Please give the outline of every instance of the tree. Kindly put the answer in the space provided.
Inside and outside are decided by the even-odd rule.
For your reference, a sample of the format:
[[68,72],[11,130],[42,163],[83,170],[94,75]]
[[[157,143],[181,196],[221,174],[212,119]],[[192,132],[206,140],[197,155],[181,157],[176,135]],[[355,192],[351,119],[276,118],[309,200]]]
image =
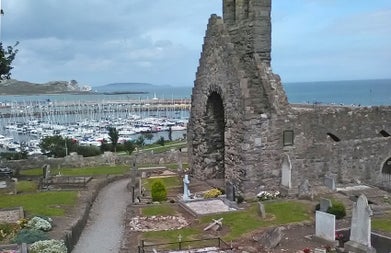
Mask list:
[[173,127],[169,126],[168,133],[168,137],[169,141],[172,141],[172,128]]
[[124,142],[124,148],[126,152],[130,155],[131,155],[134,150],[135,150],[136,146],[134,142],[132,141],[128,141],[130,140]]
[[50,136],[44,137],[41,141],[39,145],[43,153],[45,153],[49,155],[53,155],[56,157],[63,157],[72,152],[78,151],[77,150],[78,145],[76,142],[69,138],[65,138],[65,140],[62,136],[56,135],[54,136]]
[[163,136],[162,136],[155,142],[158,144],[162,146],[166,145],[165,144],[165,140]]
[[151,193],[152,201],[159,201],[159,202],[167,200],[167,191],[163,181],[158,179],[158,180],[153,181],[151,187]]
[[1,41],[0,44],[0,80],[9,79],[11,75],[10,71],[14,68],[11,65],[18,51],[17,49],[13,49],[20,43],[16,42],[14,46],[8,46],[7,48],[3,48],[3,45]]
[[148,140],[150,144],[151,139],[152,141],[153,135],[151,132],[145,132],[147,133],[143,133],[144,138]]
[[140,135],[137,139],[135,143],[137,145],[135,146],[142,147],[145,145],[145,137],[142,135]]
[[116,152],[116,148],[119,138],[119,134],[118,130],[114,127],[108,127],[108,132],[109,138],[112,144],[114,151],[115,152]]

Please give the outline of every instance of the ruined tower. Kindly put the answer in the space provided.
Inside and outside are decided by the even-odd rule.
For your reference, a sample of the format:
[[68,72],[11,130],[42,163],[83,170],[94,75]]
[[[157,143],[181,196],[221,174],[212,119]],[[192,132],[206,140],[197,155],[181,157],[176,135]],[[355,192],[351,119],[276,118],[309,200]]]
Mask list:
[[302,181],[323,182],[324,176],[338,174],[341,181],[361,180],[391,188],[391,170],[387,170],[391,156],[391,108],[353,108],[349,107],[294,105],[289,104],[279,76],[272,73],[271,66],[271,0],[223,0],[223,18],[216,15],[210,16],[192,94],[192,102],[187,136],[188,142],[189,165],[193,176],[205,181],[211,180],[223,182],[219,186],[229,186],[236,189],[237,194],[244,196],[254,196],[265,188],[280,188],[289,192],[297,190]]
[[[248,192],[260,183],[259,178],[271,178],[269,171],[261,167],[263,160],[267,157],[280,155],[276,143],[272,144],[266,147],[263,143],[274,134],[270,127],[270,119],[275,115],[279,115],[288,109],[287,99],[278,77],[272,73],[270,68],[271,54],[271,0],[223,0],[223,18],[212,15],[209,21],[192,95],[192,105],[188,131],[189,146],[189,158],[190,166],[194,175],[202,179],[220,179],[230,183],[243,192]],[[269,153],[269,149],[272,154],[262,156]],[[279,139],[273,138],[275,142]]]
[[269,64],[270,66],[271,56],[271,0],[223,0],[223,15],[224,23],[229,31],[244,30],[251,36],[244,38],[242,33],[230,33],[234,43],[239,42],[243,39],[247,39],[241,43],[246,44],[247,49],[247,53],[256,53],[260,56],[261,60]]

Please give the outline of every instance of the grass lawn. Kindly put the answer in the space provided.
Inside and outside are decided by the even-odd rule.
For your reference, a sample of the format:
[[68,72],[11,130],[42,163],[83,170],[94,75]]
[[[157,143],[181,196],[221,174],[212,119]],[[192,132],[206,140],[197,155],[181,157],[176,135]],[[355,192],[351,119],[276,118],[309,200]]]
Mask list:
[[159,216],[157,215],[166,216],[172,216],[176,214],[176,210],[170,205],[167,203],[168,204],[163,204],[148,206],[144,208],[142,208],[141,215],[144,216]]
[[[98,167],[75,168],[59,168],[61,169],[55,168],[51,169],[51,174],[54,175],[58,174],[59,172],[63,175],[68,176],[83,176],[106,175],[112,175],[123,174],[131,170],[129,168],[128,166],[100,166]],[[21,175],[30,176],[38,176],[42,175],[42,168],[39,168],[35,169],[21,170],[20,173]]]
[[38,187],[37,182],[31,181],[18,181],[16,184],[16,188],[18,193],[32,193],[37,191]]
[[[259,213],[259,206],[257,202],[251,203],[249,207],[243,210],[203,216],[199,218],[198,223],[194,223],[191,228],[179,229],[181,230],[151,232],[143,233],[142,238],[148,242],[159,243],[164,243],[177,242],[179,233],[182,237],[182,240],[195,240],[205,238],[205,232],[202,230],[214,219],[223,218],[223,225],[226,229],[227,233],[222,236],[222,239],[227,242],[237,239],[251,232],[261,228],[309,220],[311,219],[312,209],[310,205],[297,201],[276,201],[264,202],[267,215],[266,219],[262,219]],[[200,247],[204,245],[196,245]],[[156,215],[159,213],[153,213]]]
[[389,213],[385,216],[387,217],[377,218],[373,218],[371,222],[372,230],[376,230],[386,232],[391,233],[391,213]]
[[0,208],[6,208],[17,207],[22,206],[28,217],[29,216],[37,215],[54,216],[63,216],[67,207],[74,206],[76,202],[77,198],[77,191],[61,191],[57,192],[53,191],[54,192],[44,192],[23,194],[11,195],[0,195]]
[[166,188],[167,189],[168,189],[181,186],[181,181],[179,177],[177,176],[172,176],[168,177],[154,178],[149,178],[144,181],[143,184],[146,189],[150,189],[151,186],[153,181],[157,180],[161,180]]

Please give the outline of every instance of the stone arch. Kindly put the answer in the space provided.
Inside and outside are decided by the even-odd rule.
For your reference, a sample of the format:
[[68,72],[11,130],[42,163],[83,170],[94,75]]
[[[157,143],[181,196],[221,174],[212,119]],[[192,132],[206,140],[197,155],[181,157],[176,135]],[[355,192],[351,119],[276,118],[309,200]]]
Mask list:
[[390,157],[383,163],[381,172],[382,178],[383,183],[389,186],[391,186],[391,157]]
[[391,177],[391,158],[389,158],[383,163],[382,170],[382,174],[390,175]]
[[215,91],[211,91],[208,97],[206,105],[204,117],[205,129],[206,158],[205,160],[207,161],[205,165],[208,172],[210,178],[221,179],[225,178],[224,158],[225,148],[224,138],[225,128],[225,117],[223,101],[222,97],[220,92]]

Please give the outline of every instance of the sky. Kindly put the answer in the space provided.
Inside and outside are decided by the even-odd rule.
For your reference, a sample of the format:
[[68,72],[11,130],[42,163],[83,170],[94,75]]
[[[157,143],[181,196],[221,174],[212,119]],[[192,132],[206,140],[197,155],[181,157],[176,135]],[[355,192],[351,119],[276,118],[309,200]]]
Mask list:
[[[68,81],[75,80],[80,84],[95,86],[118,82],[133,82],[150,83],[158,85],[169,84],[175,86],[193,86],[208,20],[211,14],[222,15],[222,0],[82,0],[0,0],[4,14],[1,18],[1,40],[5,46],[20,42],[17,47],[19,51],[13,64],[12,78],[37,83],[43,83],[56,80]],[[295,82],[391,78],[391,0],[273,0],[272,15],[272,66],[273,72],[280,75],[283,82]]]

